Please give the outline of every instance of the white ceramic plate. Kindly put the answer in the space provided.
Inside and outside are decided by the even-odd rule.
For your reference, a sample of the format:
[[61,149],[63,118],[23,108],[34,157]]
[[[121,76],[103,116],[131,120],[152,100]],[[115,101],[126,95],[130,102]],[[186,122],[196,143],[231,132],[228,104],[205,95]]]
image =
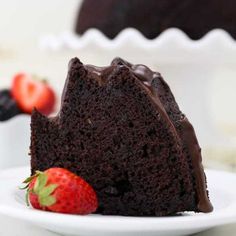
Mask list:
[[22,179],[29,175],[30,167],[21,167],[2,171],[0,174],[0,194],[1,198],[0,207],[0,213],[9,216],[20,219],[39,226],[49,230],[55,232],[65,235],[95,236],[109,236],[107,235],[118,236],[122,235],[129,236],[134,236],[181,235],[187,235],[205,230],[215,226],[236,222],[236,191],[235,187],[236,179],[236,175],[231,173],[209,170],[207,172],[208,182],[211,200],[214,206],[214,212],[207,214],[186,213],[181,216],[167,217],[132,217],[110,216],[93,215],[83,216],[59,214],[52,213],[35,210],[27,207],[24,202],[24,193],[17,189]]

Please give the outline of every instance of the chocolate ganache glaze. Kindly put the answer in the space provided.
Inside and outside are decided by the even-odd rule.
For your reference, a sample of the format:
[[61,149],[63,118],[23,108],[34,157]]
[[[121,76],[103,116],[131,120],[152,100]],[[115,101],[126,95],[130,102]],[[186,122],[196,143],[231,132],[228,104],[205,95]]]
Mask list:
[[181,134],[179,135],[174,125],[165,110],[159,97],[158,90],[159,88],[153,84],[155,77],[159,79],[169,88],[167,84],[163,79],[160,74],[161,73],[151,71],[147,66],[140,64],[134,65],[120,58],[116,58],[112,61],[111,66],[105,67],[98,67],[91,65],[86,65],[85,67],[90,75],[99,82],[100,85],[106,83],[111,75],[113,70],[115,70],[116,65],[124,66],[130,69],[131,73],[136,77],[145,89],[151,96],[153,102],[157,108],[160,113],[162,117],[171,128],[174,136],[178,142],[181,138],[186,144],[187,148],[192,160],[192,164],[194,168],[194,173],[196,182],[196,186],[198,206],[198,210],[202,212],[211,212],[213,209],[213,207],[209,200],[208,195],[206,188],[206,182],[202,162],[201,150],[198,143],[193,127],[188,120],[183,114],[181,117],[182,118],[179,122],[181,128]]
[[198,202],[198,209],[203,212],[210,212],[214,209],[208,198],[208,195],[206,189],[206,183],[202,162],[201,149],[198,143],[193,127],[190,123],[186,117],[184,117],[180,122],[181,130],[181,134],[183,139],[187,145],[188,150],[192,159],[196,181],[198,197],[199,201]]

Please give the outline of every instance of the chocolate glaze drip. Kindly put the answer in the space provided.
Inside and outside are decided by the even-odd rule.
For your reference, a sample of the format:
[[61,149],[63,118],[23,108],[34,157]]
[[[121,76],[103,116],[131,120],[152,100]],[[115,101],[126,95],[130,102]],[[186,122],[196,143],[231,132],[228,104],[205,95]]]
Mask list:
[[156,93],[156,90],[152,88],[152,83],[154,79],[154,78],[158,77],[159,79],[160,75],[160,74],[151,70],[146,66],[141,64],[133,65],[130,63],[120,58],[115,58],[112,62],[111,64],[114,65],[120,65],[127,66],[138,79],[145,85],[147,85],[148,88],[151,89],[151,92]]
[[[137,78],[140,83],[150,95],[153,102],[157,108],[162,117],[171,128],[173,134],[177,141],[181,140],[178,133],[177,133],[176,129],[165,110],[161,101],[158,94],[158,88],[154,88],[152,84],[153,80],[157,77],[163,81],[166,84],[162,78],[159,73],[151,71],[149,68],[144,65],[133,65],[126,61],[120,58],[116,58],[112,61],[111,66],[105,67],[97,67],[90,65],[85,65],[84,67],[93,79],[97,80],[99,85],[101,86],[106,83],[108,79],[117,66],[117,65],[124,66],[128,67],[133,75]],[[206,188],[206,183],[202,163],[201,150],[198,143],[194,130],[192,126],[189,122],[185,116],[183,119],[179,121],[181,128],[181,134],[192,160],[196,182],[196,188],[198,204],[197,205],[198,210],[202,212],[212,212],[213,208],[209,200]]]
[[211,212],[213,209],[213,207],[209,200],[206,189],[205,177],[202,162],[201,149],[198,143],[193,126],[190,123],[186,117],[180,121],[182,136],[186,144],[193,163],[194,170],[196,182],[198,199],[198,204],[197,206],[199,211],[204,212]]
[[112,66],[103,67],[99,67],[91,65],[85,65],[85,67],[88,71],[89,75],[94,79],[97,80],[99,85],[101,86],[106,83],[106,82],[114,70],[115,68],[115,66],[110,65]]

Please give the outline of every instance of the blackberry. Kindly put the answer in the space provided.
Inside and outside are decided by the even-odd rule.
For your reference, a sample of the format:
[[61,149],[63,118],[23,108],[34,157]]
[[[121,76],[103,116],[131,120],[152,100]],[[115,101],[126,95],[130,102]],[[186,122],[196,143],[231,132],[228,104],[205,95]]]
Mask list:
[[21,113],[21,111],[17,105],[16,101],[12,98],[10,91],[11,90],[5,89],[0,91],[0,121],[4,121],[8,120],[13,117]]

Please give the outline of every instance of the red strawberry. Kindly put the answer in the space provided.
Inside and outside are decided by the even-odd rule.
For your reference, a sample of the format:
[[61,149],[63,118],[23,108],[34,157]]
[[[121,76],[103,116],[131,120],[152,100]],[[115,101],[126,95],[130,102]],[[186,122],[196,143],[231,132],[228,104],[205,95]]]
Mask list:
[[35,175],[25,180],[24,183],[27,183],[27,194],[26,198],[28,202],[29,201],[33,208],[55,212],[62,213],[74,214],[78,214],[82,215],[89,214],[96,211],[98,204],[96,194],[92,187],[84,180],[80,177],[65,169],[61,168],[51,168],[43,172],[37,171]]
[[41,112],[46,115],[50,114],[53,111],[55,103],[55,95],[53,91],[48,85],[45,81],[40,81],[37,77],[26,74],[20,73],[14,77],[11,90],[12,95],[16,101],[18,105],[23,112],[31,114],[32,110],[35,108],[39,110]]

